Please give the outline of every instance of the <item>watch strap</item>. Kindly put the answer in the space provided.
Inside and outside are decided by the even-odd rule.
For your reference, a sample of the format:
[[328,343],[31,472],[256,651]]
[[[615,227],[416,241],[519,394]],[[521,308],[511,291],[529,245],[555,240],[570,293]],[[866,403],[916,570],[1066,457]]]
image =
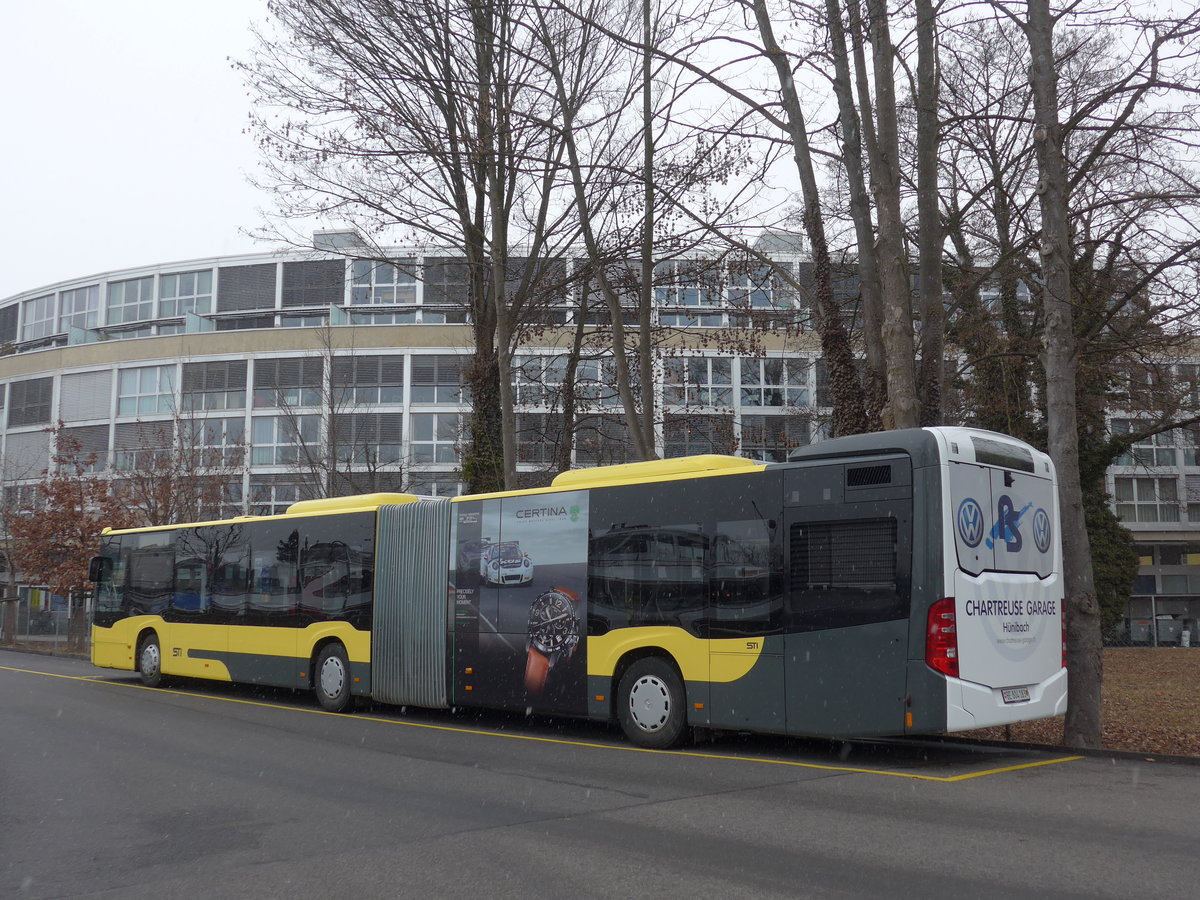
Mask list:
[[524,682],[526,690],[531,693],[539,693],[543,690],[550,666],[549,657],[536,648],[531,646],[528,650]]

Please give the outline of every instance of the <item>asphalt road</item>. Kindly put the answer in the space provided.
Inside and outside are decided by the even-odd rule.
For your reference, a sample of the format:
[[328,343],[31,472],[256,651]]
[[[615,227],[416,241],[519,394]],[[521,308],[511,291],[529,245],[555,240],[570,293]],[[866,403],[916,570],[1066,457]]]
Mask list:
[[306,696],[190,682],[150,691],[127,676],[74,661],[0,651],[0,896],[35,897],[638,897],[1003,897],[1200,897],[1200,766],[912,745],[848,745],[728,736],[668,754],[634,750],[615,732],[591,724],[379,708],[344,716],[320,713]]

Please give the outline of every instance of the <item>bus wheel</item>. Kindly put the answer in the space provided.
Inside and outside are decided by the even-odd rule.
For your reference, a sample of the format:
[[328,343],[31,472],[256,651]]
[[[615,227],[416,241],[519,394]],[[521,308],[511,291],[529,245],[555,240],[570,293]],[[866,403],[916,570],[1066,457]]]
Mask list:
[[138,653],[138,668],[143,684],[149,687],[156,687],[160,685],[163,678],[161,666],[161,651],[158,636],[152,632],[140,642]]
[[617,698],[619,723],[630,742],[646,748],[665,749],[678,743],[683,734],[686,723],[685,694],[683,684],[673,667],[661,658],[649,657],[634,662],[621,677]]
[[325,709],[332,712],[343,712],[349,707],[351,700],[351,687],[348,658],[344,649],[340,643],[332,643],[325,646],[319,653],[314,671],[314,687],[318,702]]

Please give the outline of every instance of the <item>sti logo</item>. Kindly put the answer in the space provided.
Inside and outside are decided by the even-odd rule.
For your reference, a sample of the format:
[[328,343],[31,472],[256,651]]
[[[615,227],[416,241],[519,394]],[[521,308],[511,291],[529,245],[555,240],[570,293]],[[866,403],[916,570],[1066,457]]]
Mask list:
[[984,528],[982,508],[978,502],[972,498],[967,498],[961,503],[957,513],[957,526],[960,538],[969,547],[973,548],[978,546],[983,537]]
[[1032,525],[1035,544],[1040,552],[1044,554],[1048,552],[1050,548],[1052,536],[1050,520],[1044,509],[1039,508],[1035,512]]

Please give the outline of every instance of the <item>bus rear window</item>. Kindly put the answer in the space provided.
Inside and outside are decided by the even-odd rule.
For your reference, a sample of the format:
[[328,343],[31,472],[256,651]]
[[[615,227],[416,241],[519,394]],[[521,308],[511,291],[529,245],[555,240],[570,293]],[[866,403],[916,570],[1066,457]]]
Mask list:
[[1019,471],[1031,473],[1035,472],[1033,456],[1026,448],[994,440],[972,436],[971,440],[974,448],[976,463],[999,466]]

